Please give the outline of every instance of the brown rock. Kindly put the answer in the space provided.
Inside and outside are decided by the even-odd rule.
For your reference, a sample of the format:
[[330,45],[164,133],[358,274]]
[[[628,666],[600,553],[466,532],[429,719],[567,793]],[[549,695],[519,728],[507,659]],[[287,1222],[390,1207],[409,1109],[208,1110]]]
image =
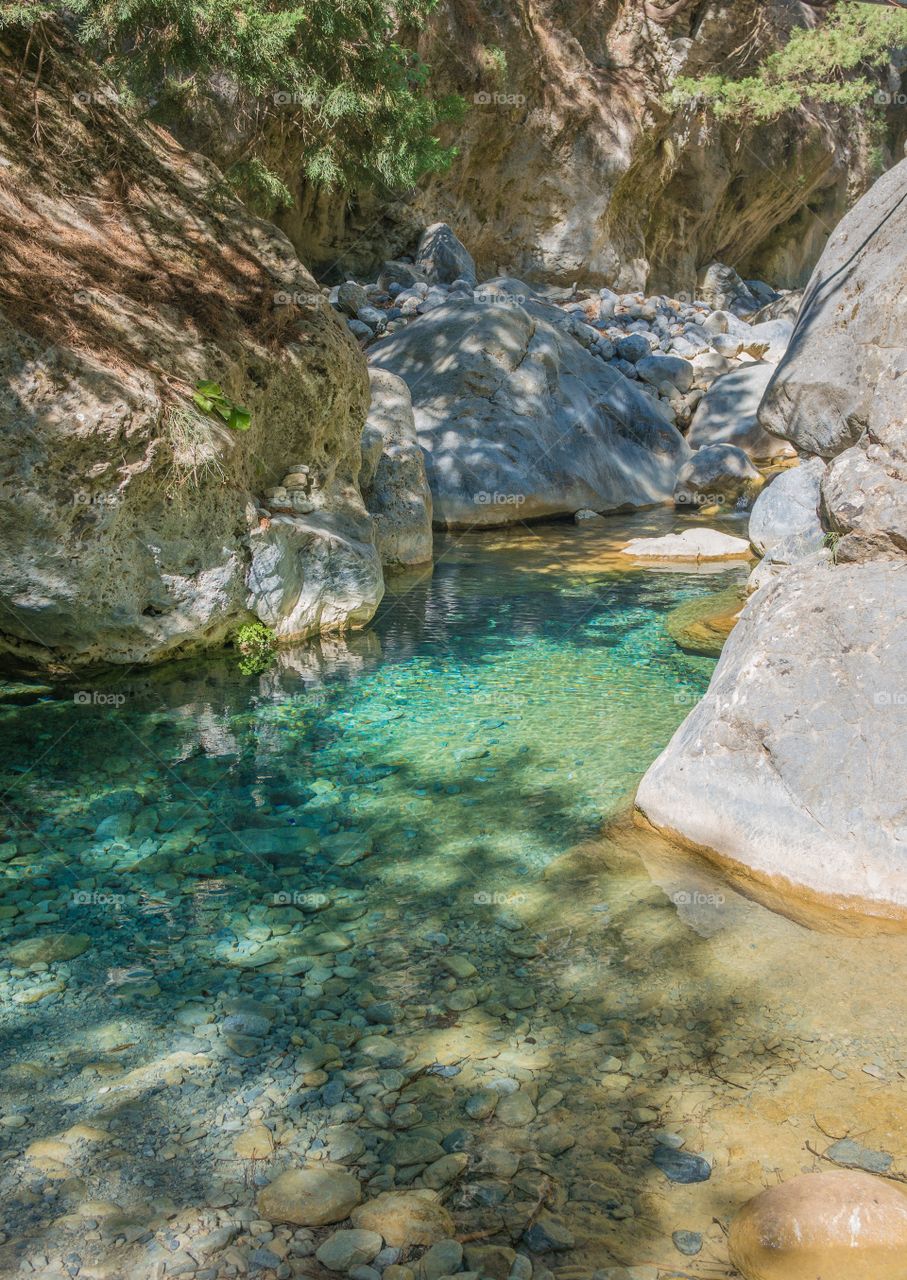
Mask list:
[[387,1245],[394,1247],[417,1245],[428,1246],[455,1235],[454,1222],[447,1210],[440,1204],[434,1192],[422,1190],[407,1192],[385,1192],[354,1210],[351,1216],[355,1228],[376,1231],[382,1235]]
[[361,1186],[354,1176],[340,1170],[321,1168],[287,1170],[262,1190],[258,1198],[258,1209],[263,1218],[270,1222],[292,1223],[300,1226],[315,1227],[343,1221],[361,1200]]
[[748,1280],[907,1280],[907,1194],[895,1184],[859,1171],[838,1170],[804,1175],[760,1193],[741,1208],[732,1222],[729,1240],[731,1261]]

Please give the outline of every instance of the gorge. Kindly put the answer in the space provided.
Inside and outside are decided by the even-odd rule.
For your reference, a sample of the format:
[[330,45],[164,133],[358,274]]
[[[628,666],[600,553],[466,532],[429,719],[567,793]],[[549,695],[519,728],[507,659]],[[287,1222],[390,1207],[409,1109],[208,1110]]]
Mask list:
[[56,1280],[330,1280],[905,1280],[907,1144],[903,1123],[907,705],[907,17],[886,4],[657,0],[305,4],[269,0],[0,5],[0,722],[0,1274]]

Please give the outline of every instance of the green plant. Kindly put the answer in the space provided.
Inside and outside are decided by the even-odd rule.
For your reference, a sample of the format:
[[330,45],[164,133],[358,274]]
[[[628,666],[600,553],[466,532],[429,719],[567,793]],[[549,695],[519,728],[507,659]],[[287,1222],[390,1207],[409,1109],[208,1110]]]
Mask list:
[[54,25],[71,31],[118,90],[155,119],[191,123],[194,137],[207,136],[235,186],[261,206],[264,196],[281,203],[289,194],[284,178],[272,165],[282,157],[312,183],[349,186],[373,181],[406,188],[425,172],[445,167],[455,153],[435,136],[436,126],[463,111],[457,97],[433,98],[427,90],[428,69],[411,46],[438,0],[35,0],[0,0],[0,27],[18,27],[31,33],[34,53]]
[[196,385],[193,395],[194,402],[204,413],[218,415],[229,428],[242,431],[248,430],[251,425],[251,413],[230,399],[219,384],[209,381],[200,381]]
[[242,674],[249,675],[259,674],[273,664],[277,644],[275,635],[271,629],[258,620],[239,626],[234,636],[233,642],[240,655],[239,668]]
[[757,123],[770,121],[810,100],[846,106],[862,105],[878,94],[878,78],[870,73],[888,64],[894,51],[907,46],[907,13],[866,5],[839,4],[814,28],[794,28],[785,47],[767,55],[753,73],[738,79],[718,73],[699,78],[679,77],[668,96],[668,105],[675,107],[692,101],[708,106],[717,118]]
[[832,563],[837,565],[837,549],[843,535],[839,532],[835,531],[830,531],[825,533],[823,540],[823,545],[830,550]]

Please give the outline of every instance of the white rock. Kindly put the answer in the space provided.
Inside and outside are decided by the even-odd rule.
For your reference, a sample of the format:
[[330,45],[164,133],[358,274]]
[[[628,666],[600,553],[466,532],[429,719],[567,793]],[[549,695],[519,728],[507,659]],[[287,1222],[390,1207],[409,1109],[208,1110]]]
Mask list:
[[634,539],[621,549],[624,554],[637,558],[660,559],[675,559],[695,561],[747,557],[751,555],[750,545],[746,540],[734,537],[713,529],[703,527],[684,530],[682,533],[653,538]]

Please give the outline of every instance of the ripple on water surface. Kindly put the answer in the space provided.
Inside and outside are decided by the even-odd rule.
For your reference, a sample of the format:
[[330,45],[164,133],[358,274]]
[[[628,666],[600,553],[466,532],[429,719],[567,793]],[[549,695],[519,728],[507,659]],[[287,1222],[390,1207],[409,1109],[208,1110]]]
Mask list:
[[[63,1260],[77,1247],[88,1265],[121,1248],[125,1275],[142,1276],[221,1230],[244,1259],[269,1248],[290,1276],[308,1267],[309,1237],[277,1224],[272,1240],[256,1237],[248,1210],[257,1189],[283,1168],[326,1158],[356,1172],[371,1196],[388,1187],[439,1186],[461,1236],[532,1247],[582,1270],[624,1262],[676,1264],[672,1232],[704,1234],[702,1258],[684,1258],[684,1273],[710,1275],[727,1254],[714,1222],[746,1194],[813,1159],[804,1145],[854,1134],[898,1154],[897,1047],[877,1018],[874,967],[902,962],[901,943],[821,937],[757,907],[624,820],[633,786],[709,681],[713,660],[681,652],[664,627],[669,609],[744,578],[744,568],[629,571],[614,553],[615,542],[670,520],[660,513],[588,531],[559,526],[442,541],[436,571],[393,583],[372,627],[359,635],[282,652],[271,671],[244,678],[229,655],[99,679],[80,691],[29,696],[20,686],[1,711],[4,735],[0,972],[5,1065],[0,1073],[1,1272],[25,1257]],[[675,1187],[651,1160],[659,1141],[705,1158],[711,1179]],[[840,966],[860,967],[859,991],[841,986]],[[402,1135],[433,1157],[411,1162]],[[469,1158],[435,1167],[438,1149]]]

